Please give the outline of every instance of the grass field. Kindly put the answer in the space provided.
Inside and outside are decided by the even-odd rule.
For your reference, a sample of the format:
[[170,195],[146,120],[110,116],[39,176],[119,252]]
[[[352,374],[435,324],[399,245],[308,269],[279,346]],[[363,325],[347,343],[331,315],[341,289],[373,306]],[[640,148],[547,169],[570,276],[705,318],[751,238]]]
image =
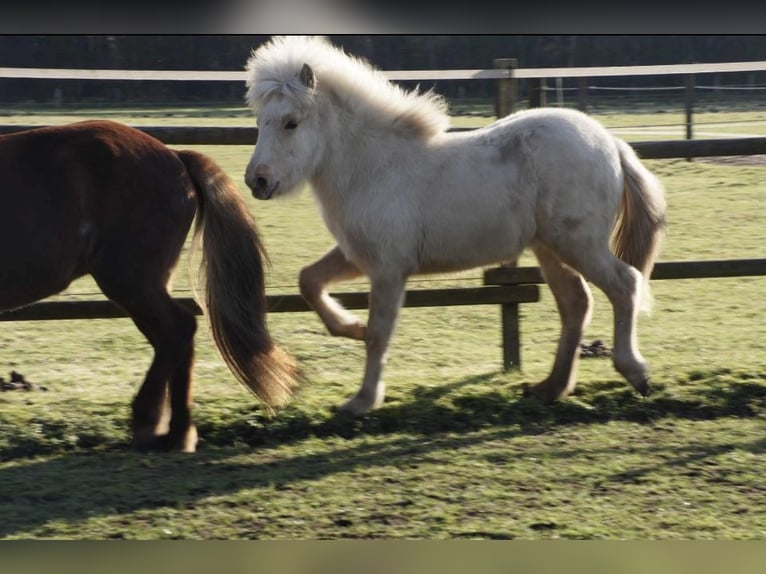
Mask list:
[[[653,392],[646,400],[635,396],[606,359],[582,359],[576,396],[549,406],[521,396],[521,386],[547,375],[560,325],[550,293],[543,288],[541,302],[522,306],[523,373],[501,371],[499,309],[492,307],[405,309],[399,322],[386,373],[388,392],[385,407],[358,421],[334,416],[333,408],[355,392],[361,376],[363,349],[357,342],[330,338],[312,313],[269,315],[273,336],[297,356],[309,380],[292,404],[271,419],[225,369],[204,327],[197,336],[196,416],[202,442],[196,455],[138,455],[127,448],[128,405],[150,361],[150,348],[128,319],[3,323],[0,329],[0,376],[14,369],[48,390],[0,393],[0,538],[133,539],[280,538],[754,539],[766,536],[765,472],[766,468],[766,278],[654,281],[655,311],[639,320],[640,345],[653,370]],[[716,259],[763,257],[765,167],[728,165],[709,161],[647,160],[667,188],[670,227],[661,260]],[[270,293],[295,293],[298,270],[333,245],[311,197],[306,193],[286,201],[249,202],[273,262],[267,276]],[[83,110],[2,117],[0,123],[59,123],[96,115],[136,125],[241,125],[252,120],[240,108],[208,110]],[[240,182],[251,148],[244,146],[197,146],[214,157],[235,180]],[[585,339],[611,340],[611,311],[602,293],[594,291],[597,306]],[[597,115],[610,127],[668,124],[668,115],[613,113]],[[412,286],[479,285],[481,269],[412,282]],[[728,133],[745,117],[712,111],[708,121]],[[62,297],[98,297],[90,279],[77,281]],[[189,297],[185,259],[178,270],[174,292]],[[760,133],[757,112],[735,130]],[[492,118],[475,116],[455,119],[455,125],[478,125]],[[363,280],[342,288],[367,289]],[[630,133],[628,140],[656,139]]]

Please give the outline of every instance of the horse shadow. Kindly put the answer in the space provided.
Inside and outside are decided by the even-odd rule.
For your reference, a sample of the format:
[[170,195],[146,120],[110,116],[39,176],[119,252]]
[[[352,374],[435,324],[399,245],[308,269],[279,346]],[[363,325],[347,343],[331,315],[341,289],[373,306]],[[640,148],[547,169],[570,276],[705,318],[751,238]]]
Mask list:
[[[270,455],[254,461],[250,459],[243,462],[242,453],[253,450],[246,447],[202,448],[192,455],[180,453],[158,454],[137,454],[126,449],[88,452],[73,452],[45,459],[34,459],[0,469],[0,539],[55,536],[60,531],[60,522],[74,523],[103,516],[125,515],[164,507],[172,509],[194,508],[202,499],[233,494],[246,489],[285,490],[328,476],[351,471],[360,467],[374,468],[379,465],[405,463],[434,449],[452,449],[468,447],[484,439],[468,435],[454,437],[439,437],[425,445],[421,437],[405,436],[374,444],[349,443],[331,452],[304,452],[275,461]],[[499,430],[495,438],[510,437],[516,433]],[[247,528],[258,528],[260,518],[255,515]],[[59,523],[59,527],[48,530],[47,525],[52,522]],[[124,538],[119,532],[106,538]]]
[[[350,439],[360,435],[385,435],[403,432],[427,436],[442,433],[467,433],[493,427],[515,427],[521,434],[537,434],[563,425],[580,424],[602,424],[611,421],[626,421],[649,424],[666,417],[696,420],[709,420],[724,417],[751,417],[766,410],[766,374],[733,382],[725,380],[717,381],[715,372],[710,385],[700,384],[688,387],[682,395],[671,391],[675,383],[653,383],[649,397],[641,397],[621,379],[588,382],[580,386],[573,396],[561,401],[545,402],[526,394],[522,384],[506,385],[499,372],[490,372],[431,387],[416,387],[405,396],[359,418],[332,411],[325,416],[297,408],[288,408],[275,419],[269,421],[256,409],[244,407],[224,425],[207,428],[203,422],[200,426],[201,434],[212,440],[210,444],[218,446],[231,446],[240,443],[256,446],[287,443],[311,437],[337,436]],[[477,385],[481,389],[461,393],[461,389]],[[726,375],[731,371],[724,369],[721,374]]]
[[[665,417],[706,420],[722,417],[750,417],[766,410],[766,385],[756,381],[742,381],[737,384],[698,386],[681,399],[658,388],[655,396],[644,400],[626,389],[623,381],[604,381],[588,392],[586,401],[576,395],[572,399],[548,405],[526,396],[516,387],[460,393],[462,387],[494,381],[498,374],[489,373],[432,388],[418,388],[412,394],[360,419],[333,414],[323,417],[289,409],[270,423],[253,424],[258,411],[246,408],[216,429],[200,427],[205,438],[196,454],[138,454],[121,444],[55,454],[45,458],[16,457],[16,463],[0,468],[0,538],[24,537],[31,531],[37,537],[46,537],[46,525],[52,522],[77,522],[100,516],[127,515],[140,511],[166,507],[175,509],[192,508],[203,498],[228,495],[246,489],[288,489],[303,483],[359,468],[411,463],[437,450],[449,452],[493,441],[508,441],[520,436],[545,433],[563,425],[603,424],[617,419],[651,425]],[[241,457],[243,453],[316,437],[352,438],[363,435],[384,437],[388,440],[339,442],[331,451],[306,450],[276,459],[272,456]],[[668,467],[683,467],[735,447],[755,453],[766,453],[766,439],[761,438],[746,444],[714,445],[697,444],[679,447],[662,464]],[[551,454],[541,443],[539,456],[576,457],[582,453],[577,445]],[[636,479],[655,468],[635,468],[632,475],[612,477],[617,482]],[[513,455],[499,451],[491,455],[511,466]],[[257,528],[258,516],[253,517],[253,527]],[[7,461],[11,452],[0,453]]]

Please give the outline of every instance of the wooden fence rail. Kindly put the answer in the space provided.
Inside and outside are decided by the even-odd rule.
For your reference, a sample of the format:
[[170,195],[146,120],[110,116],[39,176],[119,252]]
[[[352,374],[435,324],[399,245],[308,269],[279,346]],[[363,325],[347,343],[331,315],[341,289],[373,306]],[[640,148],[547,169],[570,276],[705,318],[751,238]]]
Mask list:
[[[517,310],[519,304],[539,301],[539,286],[531,284],[520,285],[503,285],[460,288],[407,290],[405,294],[404,307],[432,307],[491,304],[500,306],[501,310],[509,308]],[[0,321],[61,320],[86,319],[108,319],[128,317],[127,313],[118,305],[108,300],[64,300],[60,301],[42,301],[22,308],[0,313]],[[506,368],[520,368],[520,349],[519,326],[507,323],[514,316],[504,311],[502,325],[503,357],[512,362]],[[303,312],[312,310],[298,293],[267,296],[268,312]],[[365,292],[332,293],[347,309],[364,309],[368,307],[369,294]],[[177,302],[199,315],[203,312],[193,298],[176,298]]]
[[[766,61],[739,61],[732,62],[586,67],[521,68],[508,66],[499,66],[494,69],[393,70],[382,70],[383,75],[391,80],[439,80],[516,78],[603,77],[651,75],[677,75],[766,71]],[[75,69],[53,68],[0,67],[0,78],[55,79],[70,79],[104,81],[113,80],[136,81],[232,81],[245,83],[247,71],[193,70],[141,70],[119,69]]]
[[[664,262],[658,262],[655,266],[651,276],[651,280],[664,280],[737,277],[746,276],[761,276],[766,275],[766,257],[756,259],[722,260],[707,260]],[[497,267],[484,271],[484,283],[488,285],[507,285],[540,284],[545,282],[538,267]]]
[[[418,289],[408,290],[405,295],[404,307],[430,307],[499,304],[510,302],[525,303],[539,301],[539,288],[535,285],[497,285],[462,288],[432,289]],[[60,320],[125,318],[129,315],[120,307],[111,301],[105,300],[74,300],[44,301],[10,311],[0,313],[0,321]],[[306,312],[312,310],[301,296],[297,294],[267,295],[268,311],[273,313],[288,312]],[[364,309],[368,307],[368,292],[344,292],[331,294],[348,309]],[[202,314],[202,310],[193,298],[175,298],[177,302],[196,314]]]
[[[578,107],[585,112],[587,108],[587,78],[653,75],[657,76],[678,75],[683,77],[685,86],[684,107],[686,138],[692,140],[694,99],[697,74],[746,73],[766,72],[766,61],[757,61],[629,66],[536,68],[520,68],[516,58],[496,58],[492,69],[393,70],[383,70],[383,75],[391,80],[427,80],[438,81],[461,80],[495,80],[497,84],[495,99],[495,111],[499,118],[519,108],[519,81],[529,82],[528,107],[546,106],[547,79],[554,79],[560,87],[563,78],[575,78],[578,82]],[[214,81],[245,82],[246,71],[154,70],[77,69],[0,67],[0,78],[10,79],[73,80],[112,81],[168,81],[205,82]],[[158,134],[157,138],[170,144],[196,144],[211,141],[204,131],[218,128],[190,128],[189,132],[175,131],[166,139],[162,137],[163,130],[173,128],[149,128]],[[254,128],[232,128],[223,138],[220,143],[247,144],[256,141],[252,136]],[[60,105],[61,89],[56,88],[56,100]]]
[[[692,139],[692,121],[696,77],[701,74],[754,73],[766,71],[766,61],[753,61],[626,66],[536,68],[520,68],[516,58],[496,58],[493,63],[495,68],[485,69],[397,70],[381,70],[384,76],[393,81],[402,80],[418,81],[481,80],[495,80],[497,84],[495,103],[496,114],[501,117],[518,109],[519,81],[529,82],[529,107],[545,106],[546,80],[554,79],[560,84],[564,78],[576,78],[578,82],[578,108],[587,110],[587,78],[630,76],[659,76],[676,75],[684,77],[685,89],[684,109],[687,139]],[[224,81],[245,83],[247,71],[198,70],[65,69],[57,68],[0,67],[0,79],[78,80],[105,81],[173,81],[196,82]],[[56,101],[60,104],[61,88],[57,87],[54,91]],[[251,143],[255,140],[251,138],[244,142],[240,140],[230,143]],[[196,140],[177,143],[203,143]]]
[[[486,270],[483,287],[408,290],[405,299],[405,307],[496,304],[501,308],[503,363],[505,368],[521,367],[519,304],[539,301],[539,284],[544,282],[537,267],[502,267]],[[679,74],[693,74],[766,70],[766,62],[745,62],[659,66],[588,68],[519,69],[513,59],[497,60],[495,70],[386,71],[389,79],[496,79],[498,83],[496,108],[504,114],[513,111],[517,94],[516,80],[524,78],[542,81],[546,78]],[[731,139],[685,140],[635,142],[631,144],[643,159],[655,159],[766,154],[766,136]],[[53,79],[75,78],[98,80],[172,80],[189,81],[204,80],[243,81],[244,72],[193,72],[94,70],[51,70],[0,68],[0,77],[33,77]],[[83,319],[127,317],[122,309],[109,300],[89,301],[41,301],[24,308],[0,314],[0,321]],[[244,127],[190,127],[158,126],[136,127],[168,145],[255,145],[258,132],[255,125]],[[690,279],[766,275],[766,259],[658,262],[651,279]],[[311,310],[299,294],[269,295],[268,312],[298,312]],[[349,309],[360,309],[368,306],[368,292],[333,294]],[[0,126],[0,135],[41,126],[36,125]],[[178,298],[179,302],[198,314],[202,311],[192,298]],[[691,138],[691,104],[687,103],[687,138]],[[532,91],[542,98],[544,90]]]
[[[406,295],[405,307],[496,304],[500,306],[503,365],[505,369],[521,367],[521,340],[519,304],[539,301],[539,284],[544,282],[537,267],[501,267],[487,270],[484,275],[485,287],[409,290]],[[636,142],[631,144],[643,158],[647,159],[766,154],[766,137],[751,138]],[[54,301],[39,302],[24,308],[0,314],[0,321],[50,320],[116,318],[127,316],[122,309],[110,301]],[[689,261],[657,263],[651,279],[680,279],[766,275],[766,259]],[[257,127],[138,127],[142,130],[169,145],[253,145],[257,137]],[[299,294],[269,295],[268,312],[298,312],[311,310]],[[368,292],[350,292],[334,294],[349,309],[367,308]],[[12,133],[39,126],[0,126],[0,133]],[[180,298],[179,302],[199,314],[201,310],[193,300]]]
[[[406,292],[405,307],[496,304],[500,306],[503,364],[505,369],[521,367],[521,340],[519,304],[540,300],[537,284],[544,282],[538,268],[502,267],[485,271],[484,287],[448,289],[414,290]],[[644,159],[766,154],[766,137],[751,138],[636,142],[631,144]],[[109,300],[95,301],[42,301],[24,308],[0,314],[0,321],[83,319],[126,317],[124,311]],[[253,145],[257,138],[257,127],[138,127],[142,130],[169,145]],[[679,279],[757,275],[766,275],[766,259],[749,259],[748,260],[694,261],[659,263],[655,268],[652,279]],[[269,296],[269,312],[297,312],[310,310],[299,294]],[[344,305],[352,309],[367,308],[368,293],[357,292],[335,294]],[[0,126],[0,133],[14,133],[34,126]],[[202,312],[193,299],[179,299],[180,303],[198,313]]]
[[[755,137],[656,141],[630,142],[642,159],[657,159],[766,154],[766,137]],[[166,126],[133,126],[168,145],[254,145],[258,135],[258,127],[188,127]],[[0,135],[14,133],[43,126],[39,125],[0,125]],[[476,128],[457,128],[452,131],[468,131]]]
[[[766,276],[766,258],[758,259],[689,261],[660,262],[655,265],[651,276],[651,280],[690,279],[759,276]],[[513,301],[501,304],[503,363],[505,369],[519,367],[521,342],[519,305]],[[539,267],[516,267],[504,266],[485,270],[484,275],[484,283],[488,285],[507,285],[520,286],[545,283]]]

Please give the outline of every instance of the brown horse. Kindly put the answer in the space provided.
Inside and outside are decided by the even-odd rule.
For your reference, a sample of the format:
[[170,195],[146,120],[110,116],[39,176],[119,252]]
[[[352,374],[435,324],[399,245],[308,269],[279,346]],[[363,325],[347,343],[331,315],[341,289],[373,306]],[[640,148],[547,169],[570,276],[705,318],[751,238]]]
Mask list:
[[195,315],[172,299],[167,286],[196,213],[193,248],[202,240],[201,270],[203,297],[200,303],[206,313],[216,345],[233,374],[270,409],[287,403],[297,384],[297,370],[292,358],[272,341],[266,325],[266,302],[263,267],[265,253],[253,220],[233,181],[208,157],[194,151],[175,151],[141,131],[115,122],[96,120],[55,127],[37,128],[0,137],[0,310],[15,309],[62,291],[77,277],[90,274],[107,297],[123,308],[154,348],[154,358],[132,405],[133,444],[140,449],[195,451],[198,436],[191,415],[191,382],[196,324]]

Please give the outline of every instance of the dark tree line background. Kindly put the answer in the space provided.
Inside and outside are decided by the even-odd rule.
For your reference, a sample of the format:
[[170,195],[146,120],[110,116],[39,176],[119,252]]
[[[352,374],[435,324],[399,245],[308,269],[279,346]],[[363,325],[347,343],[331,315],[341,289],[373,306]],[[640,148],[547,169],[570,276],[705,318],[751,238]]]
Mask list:
[[[516,35],[466,35],[462,36],[416,35],[337,35],[329,37],[350,52],[366,58],[383,70],[412,69],[492,68],[495,58],[516,58],[520,67],[564,67],[667,64],[694,62],[756,61],[766,60],[766,35],[662,35],[658,36],[584,35],[580,36]],[[180,70],[242,70],[251,51],[269,38],[261,35],[1,35],[0,40],[0,67],[50,67],[54,68]],[[243,102],[244,88],[241,82],[57,81],[42,80],[0,79],[0,102],[51,102],[55,94],[64,101],[145,102]],[[424,87],[434,87],[449,97],[493,97],[494,84],[490,81],[470,80],[420,84]],[[674,85],[680,82],[676,76],[599,78],[599,84],[613,86]],[[731,84],[752,84],[764,81],[764,73],[727,74],[718,82]]]

